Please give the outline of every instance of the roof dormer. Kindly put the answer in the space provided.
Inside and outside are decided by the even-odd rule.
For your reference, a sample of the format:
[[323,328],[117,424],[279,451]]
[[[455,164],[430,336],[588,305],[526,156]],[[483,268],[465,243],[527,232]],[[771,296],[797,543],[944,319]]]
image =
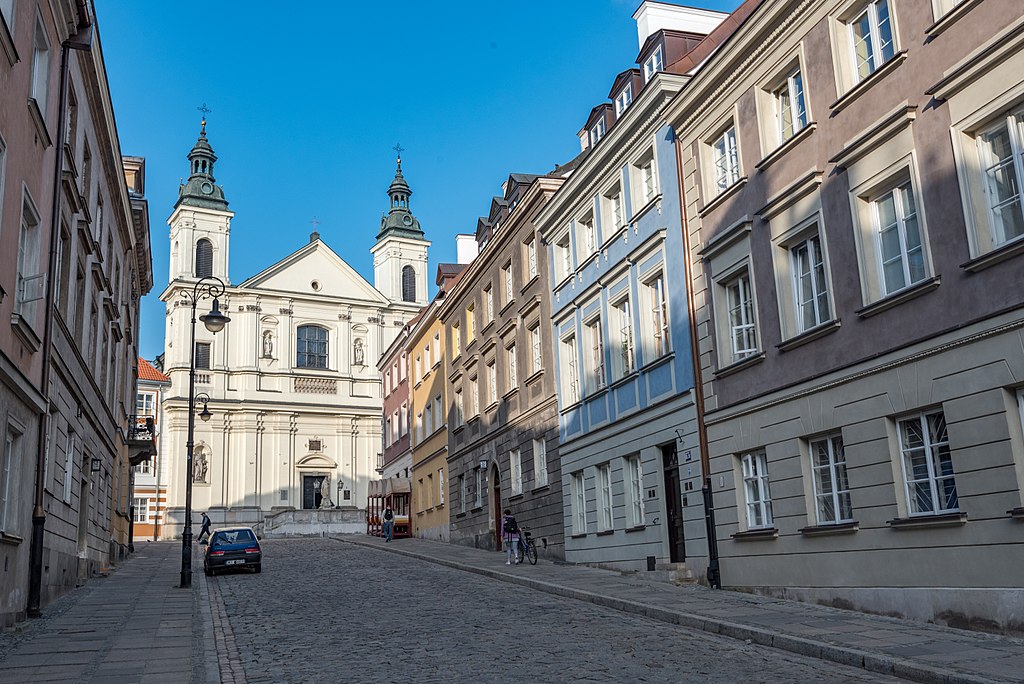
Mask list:
[[638,96],[645,83],[640,70],[636,68],[631,68],[618,74],[614,81],[608,96],[613,102],[616,120],[621,117],[632,102]]
[[671,65],[690,52],[704,39],[705,34],[667,29],[660,29],[649,36],[642,46],[636,61],[642,67],[644,83],[649,82],[656,73],[666,70],[667,65]]
[[603,103],[593,108],[584,126],[578,133],[582,150],[592,149],[603,138],[614,121],[614,112],[611,103]]

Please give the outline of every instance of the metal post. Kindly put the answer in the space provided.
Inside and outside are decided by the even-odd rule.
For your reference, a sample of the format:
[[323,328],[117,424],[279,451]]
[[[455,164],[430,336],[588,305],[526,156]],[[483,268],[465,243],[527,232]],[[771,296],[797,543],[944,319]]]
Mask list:
[[179,588],[191,588],[192,560],[192,501],[194,429],[195,387],[195,330],[199,283],[194,288],[191,304],[190,352],[188,420],[187,428],[186,457],[186,494],[184,524],[182,539],[182,558]]

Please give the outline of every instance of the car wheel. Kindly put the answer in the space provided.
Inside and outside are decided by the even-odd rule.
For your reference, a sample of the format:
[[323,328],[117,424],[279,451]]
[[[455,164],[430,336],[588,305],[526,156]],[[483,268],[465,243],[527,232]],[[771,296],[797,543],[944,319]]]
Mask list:
[[262,566],[260,565],[262,564],[258,564],[254,566],[254,572],[257,573],[261,573]]
[[204,572],[206,576],[213,576],[214,573],[213,573],[212,569],[207,566],[204,566]]

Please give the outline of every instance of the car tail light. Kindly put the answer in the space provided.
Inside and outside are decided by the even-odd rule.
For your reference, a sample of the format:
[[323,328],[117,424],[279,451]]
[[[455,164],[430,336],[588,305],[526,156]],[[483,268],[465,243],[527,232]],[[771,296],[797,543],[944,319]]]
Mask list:
[[245,553],[258,553],[260,552],[260,548],[258,547],[248,547],[245,549]]
[[213,556],[220,556],[224,555],[225,551],[210,551],[210,555]]

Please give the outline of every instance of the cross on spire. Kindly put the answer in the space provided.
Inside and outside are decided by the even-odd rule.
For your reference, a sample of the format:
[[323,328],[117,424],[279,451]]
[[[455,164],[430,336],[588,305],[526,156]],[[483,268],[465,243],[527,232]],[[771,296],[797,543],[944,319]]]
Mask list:
[[402,148],[402,147],[399,142],[393,148],[396,152],[398,155],[398,161],[400,164],[401,158],[401,152],[406,148]]
[[319,226],[320,222],[316,216],[314,216],[310,222],[313,226],[314,230],[317,230],[318,226]]
[[205,129],[207,114],[212,112],[213,110],[208,107],[205,102],[200,106],[196,108],[203,114],[201,124],[202,126],[202,132],[205,132]]

